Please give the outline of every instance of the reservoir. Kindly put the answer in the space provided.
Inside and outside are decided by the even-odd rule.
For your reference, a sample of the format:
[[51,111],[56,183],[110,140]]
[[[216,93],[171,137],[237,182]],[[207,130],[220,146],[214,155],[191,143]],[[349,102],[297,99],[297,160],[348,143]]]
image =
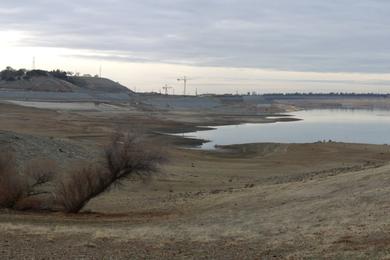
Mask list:
[[302,119],[299,121],[281,122],[261,124],[247,124],[218,126],[211,130],[191,132],[179,135],[199,139],[210,141],[198,148],[205,149],[214,149],[216,145],[222,145],[252,143],[311,143],[319,141],[328,141],[330,140],[338,142],[355,143],[380,144],[390,144],[390,111],[380,110],[359,110],[337,109],[323,109],[319,110],[308,110],[293,112],[288,114],[290,117]]

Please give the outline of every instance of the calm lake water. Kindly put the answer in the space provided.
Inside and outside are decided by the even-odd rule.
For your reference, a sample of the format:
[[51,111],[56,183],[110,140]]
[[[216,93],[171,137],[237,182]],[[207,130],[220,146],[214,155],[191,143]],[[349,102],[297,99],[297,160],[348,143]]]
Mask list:
[[251,143],[267,142],[288,143],[309,143],[326,140],[331,140],[341,142],[379,144],[390,144],[390,111],[374,110],[344,110],[335,109],[327,110],[313,110],[301,111],[290,113],[291,117],[302,119],[301,121],[285,122],[281,122],[266,124],[250,124],[219,126],[212,130],[192,132],[183,134],[186,137],[208,140],[211,142],[203,144],[200,149],[214,149],[214,145],[221,145]]

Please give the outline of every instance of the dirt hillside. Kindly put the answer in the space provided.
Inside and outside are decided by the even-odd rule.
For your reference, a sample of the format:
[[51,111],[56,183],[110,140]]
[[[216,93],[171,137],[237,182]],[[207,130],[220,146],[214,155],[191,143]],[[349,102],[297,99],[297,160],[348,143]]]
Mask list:
[[49,76],[44,76],[40,77],[33,77],[29,79],[25,79],[12,81],[6,81],[0,80],[0,90],[32,91],[51,92],[85,92],[89,91],[100,92],[105,92],[116,93],[125,92],[132,93],[129,89],[122,85],[111,80],[105,78],[83,77],[70,77],[66,80],[61,79]]

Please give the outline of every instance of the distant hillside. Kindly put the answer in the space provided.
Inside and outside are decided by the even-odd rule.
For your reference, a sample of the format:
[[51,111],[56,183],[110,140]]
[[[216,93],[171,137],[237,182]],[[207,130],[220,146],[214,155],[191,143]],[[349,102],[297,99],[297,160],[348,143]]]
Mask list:
[[30,79],[20,79],[12,81],[8,81],[0,80],[0,89],[14,90],[23,91],[37,91],[60,92],[75,92],[80,91],[79,87],[69,82],[59,79],[52,77],[34,77]]
[[109,79],[104,78],[92,77],[70,77],[70,82],[71,82],[79,88],[93,91],[112,92],[133,92],[129,90],[129,89],[122,85]]
[[30,91],[45,92],[98,92],[121,93],[133,93],[129,89],[122,85],[106,78],[92,77],[86,77],[72,76],[66,72],[58,70],[54,71],[34,70],[27,71],[23,69],[17,70],[7,67],[6,69],[0,72],[0,90]]

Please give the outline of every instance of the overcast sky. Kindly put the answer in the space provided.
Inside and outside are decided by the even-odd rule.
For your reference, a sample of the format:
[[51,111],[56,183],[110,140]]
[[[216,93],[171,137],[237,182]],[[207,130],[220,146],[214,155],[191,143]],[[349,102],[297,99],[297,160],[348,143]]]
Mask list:
[[31,67],[32,56],[36,56],[37,64],[44,68],[60,67],[87,73],[97,73],[98,64],[102,64],[104,75],[120,81],[130,87],[139,86],[140,90],[158,90],[164,83],[179,84],[174,80],[185,73],[193,77],[193,85],[205,92],[260,91],[270,92],[317,91],[390,91],[390,1],[386,0],[189,0],[144,0],[136,1],[114,0],[69,0],[65,1],[47,0],[0,0],[0,66],[9,64],[18,67]]

